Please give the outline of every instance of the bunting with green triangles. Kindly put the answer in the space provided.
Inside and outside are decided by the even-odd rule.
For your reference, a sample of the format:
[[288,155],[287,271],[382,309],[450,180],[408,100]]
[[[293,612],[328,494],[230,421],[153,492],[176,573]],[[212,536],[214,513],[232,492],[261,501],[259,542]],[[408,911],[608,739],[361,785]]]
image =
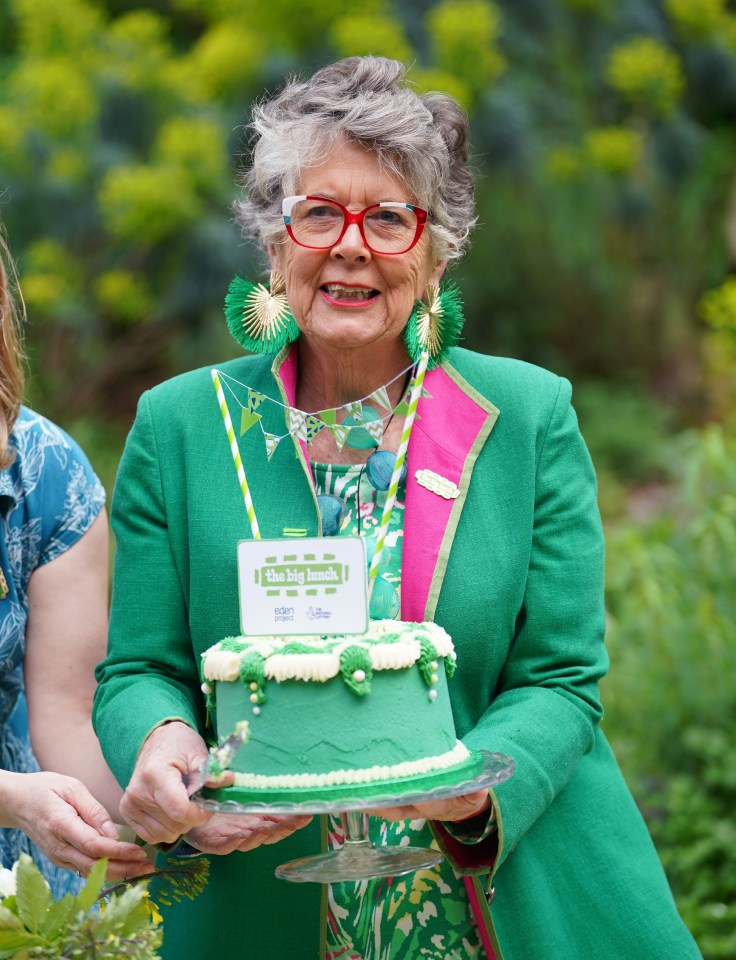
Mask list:
[[[266,455],[269,462],[283,439],[289,435],[309,445],[325,428],[331,432],[339,451],[349,442],[351,431],[361,431],[362,438],[367,433],[377,448],[382,444],[386,425],[393,416],[403,417],[408,414],[409,384],[405,389],[398,403],[392,409],[389,388],[398,380],[405,377],[413,367],[407,367],[389,383],[377,388],[368,396],[346,403],[339,407],[320,410],[311,413],[285,404],[233,378],[221,371],[216,371],[229,398],[240,408],[239,436],[243,436],[257,426],[263,436]],[[279,434],[264,426],[264,413],[270,406],[282,409],[287,433]],[[429,398],[430,394],[423,388],[421,396]],[[381,416],[376,407],[387,412]]]

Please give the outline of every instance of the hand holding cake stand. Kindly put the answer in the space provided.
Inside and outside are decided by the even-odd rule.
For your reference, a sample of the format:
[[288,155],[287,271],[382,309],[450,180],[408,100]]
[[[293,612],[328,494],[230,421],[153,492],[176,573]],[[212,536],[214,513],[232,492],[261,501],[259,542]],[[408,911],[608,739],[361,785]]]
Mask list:
[[497,753],[480,752],[471,755],[470,762],[454,774],[447,771],[374,785],[374,790],[359,798],[350,797],[351,787],[344,786],[316,792],[308,791],[288,799],[283,795],[241,796],[237,801],[228,797],[228,787],[220,790],[215,785],[205,786],[191,798],[205,809],[216,813],[278,815],[313,814],[339,814],[344,834],[343,844],[334,851],[298,859],[281,865],[275,871],[277,877],[294,882],[330,883],[400,875],[431,867],[442,861],[442,853],[432,848],[404,846],[374,846],[369,838],[368,819],[371,810],[444,800],[491,788],[509,778],[513,774],[514,764],[511,758]]

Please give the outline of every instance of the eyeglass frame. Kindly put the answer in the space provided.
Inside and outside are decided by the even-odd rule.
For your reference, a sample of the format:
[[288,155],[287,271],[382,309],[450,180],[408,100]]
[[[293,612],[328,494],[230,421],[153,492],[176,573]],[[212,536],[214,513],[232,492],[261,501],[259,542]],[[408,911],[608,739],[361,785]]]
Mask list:
[[[358,226],[363,242],[368,250],[372,253],[379,256],[396,256],[405,254],[415,247],[419,241],[430,218],[428,211],[415,205],[400,201],[385,201],[372,204],[357,213],[351,213],[344,205],[333,199],[314,195],[301,195],[282,198],[282,213],[286,230],[291,240],[298,245],[307,249],[320,250],[328,250],[333,248],[341,242],[348,228],[354,223]],[[343,228],[339,236],[331,243],[324,246],[314,246],[305,244],[299,241],[294,235],[291,224],[291,213],[296,203],[305,200],[319,200],[327,202],[341,209],[344,219]],[[417,228],[414,238],[408,247],[400,251],[376,251],[367,240],[364,230],[364,219],[367,212],[376,209],[397,207],[412,211],[417,218]]]

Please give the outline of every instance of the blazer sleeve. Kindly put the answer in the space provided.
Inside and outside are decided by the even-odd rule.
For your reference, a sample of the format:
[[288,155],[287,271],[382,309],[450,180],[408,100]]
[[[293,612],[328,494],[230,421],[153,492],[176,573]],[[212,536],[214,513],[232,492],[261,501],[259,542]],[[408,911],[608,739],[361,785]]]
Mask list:
[[106,658],[97,668],[98,687],[95,696],[93,720],[106,760],[122,786],[128,784],[140,747],[150,732],[166,720],[179,719],[201,731],[203,723],[197,668],[192,649],[185,598],[172,550],[150,396],[144,393],[121,460],[112,503],[112,524],[117,543],[108,650]]
[[523,606],[517,619],[515,634],[493,700],[475,727],[463,739],[468,748],[498,751],[514,758],[516,770],[511,778],[491,792],[498,831],[475,844],[462,844],[437,824],[435,833],[453,863],[465,872],[494,871],[568,783],[583,755],[593,748],[596,727],[602,715],[597,683],[609,667],[604,642],[604,543],[598,507],[595,474],[571,404],[570,382],[560,379],[556,401],[540,441],[537,461],[532,538]]

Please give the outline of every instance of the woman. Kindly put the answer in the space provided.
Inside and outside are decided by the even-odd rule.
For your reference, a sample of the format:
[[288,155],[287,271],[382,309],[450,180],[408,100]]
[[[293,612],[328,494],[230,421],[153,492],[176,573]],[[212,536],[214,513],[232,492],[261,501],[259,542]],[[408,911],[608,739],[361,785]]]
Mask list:
[[[197,670],[200,653],[222,637],[239,633],[235,544],[251,532],[208,369],[175,379],[143,396],[121,467],[113,510],[118,542],[110,646],[96,700],[96,725],[109,763],[127,789],[120,810],[144,839],[171,842],[180,834],[213,856],[209,888],[196,902],[169,912],[164,955],[209,959],[234,953],[282,958],[481,957],[506,959],[698,957],[697,949],[678,916],[648,835],[597,725],[601,713],[597,684],[607,665],[603,646],[602,547],[593,472],[570,405],[570,384],[536,367],[447,348],[457,332],[457,298],[451,289],[435,294],[448,261],[462,255],[474,218],[465,117],[452,99],[441,95],[420,97],[400,84],[404,70],[396,61],[367,57],[339,61],[255,107],[253,158],[238,211],[242,225],[262,241],[274,272],[271,292],[236,281],[228,298],[228,317],[241,344],[278,356],[237,359],[219,369],[234,414],[242,407],[240,451],[263,538],[357,532],[373,541],[385,494],[372,455],[396,453],[403,432],[406,382],[423,347],[433,356],[408,451],[409,476],[391,520],[390,553],[379,571],[383,585],[371,598],[371,616],[437,621],[454,637],[459,665],[451,694],[458,734],[471,748],[496,750],[515,757],[516,775],[493,792],[383,811],[373,827],[379,842],[429,843],[433,832],[448,856],[439,868],[396,880],[330,886],[275,882],[273,866],[316,850],[319,826],[299,819],[207,816],[188,799],[187,787],[205,758],[205,717]],[[481,892],[496,888],[491,920]]]
[[19,329],[8,279],[12,263],[0,231],[0,829],[0,849],[4,866],[11,866],[22,852],[32,855],[57,898],[76,889],[97,859],[110,858],[109,879],[140,876],[154,869],[138,845],[118,842],[113,820],[99,800],[115,815],[121,792],[105,764],[89,720],[94,686],[94,667],[104,648],[107,614],[107,529],[103,490],[80,448],[60,428],[22,406],[23,368]]

